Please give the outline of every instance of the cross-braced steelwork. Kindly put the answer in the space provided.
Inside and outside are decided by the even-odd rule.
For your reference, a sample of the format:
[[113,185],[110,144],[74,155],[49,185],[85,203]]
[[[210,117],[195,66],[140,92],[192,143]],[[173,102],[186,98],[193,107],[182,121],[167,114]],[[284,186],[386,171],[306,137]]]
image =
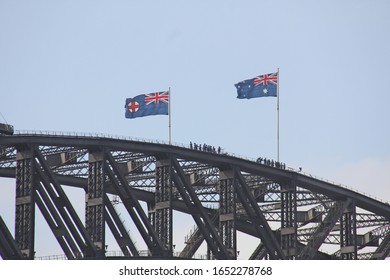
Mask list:
[[[117,258],[155,258],[159,259],[182,258],[237,259],[244,255],[239,253],[247,250],[249,259],[387,259],[390,255],[390,205],[341,186],[311,177],[278,164],[272,166],[230,155],[163,144],[105,137],[72,136],[41,134],[16,134],[12,135],[0,135],[0,177],[14,178],[15,190],[14,231],[7,225],[0,212],[0,258],[5,259],[34,259],[41,249],[36,246],[36,236],[39,232],[36,216],[39,212],[53,235],[66,259],[95,259],[110,258],[111,254],[107,249],[110,237],[118,246]],[[80,214],[65,190],[69,187],[79,188],[83,194],[85,214]],[[246,235],[252,236],[251,242],[246,242]]]

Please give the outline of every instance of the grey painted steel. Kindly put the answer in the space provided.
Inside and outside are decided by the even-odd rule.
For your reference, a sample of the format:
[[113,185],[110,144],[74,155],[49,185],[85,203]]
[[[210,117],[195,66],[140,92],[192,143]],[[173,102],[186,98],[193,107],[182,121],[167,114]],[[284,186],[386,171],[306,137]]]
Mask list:
[[237,195],[241,202],[255,229],[258,233],[267,250],[270,259],[285,259],[285,256],[278,241],[277,241],[275,236],[258,205],[253,196],[252,192],[248,187],[240,171],[235,170],[234,173],[238,180],[237,189]]
[[28,259],[33,259],[35,252],[34,248],[35,228],[35,199],[36,179],[33,160],[33,149],[29,147],[22,147],[17,150],[16,161],[17,161],[16,172],[16,183],[15,216],[15,239],[21,251],[23,258]]
[[148,247],[151,253],[156,256],[160,256],[165,253],[164,246],[158,236],[143,210],[138,200],[134,195],[133,189],[125,187],[127,183],[123,176],[120,172],[118,167],[114,159],[110,153],[106,153],[107,159],[112,169],[107,169],[107,173],[110,179],[114,186],[115,190],[120,197],[123,203]]
[[298,253],[297,246],[297,225],[298,221],[297,216],[297,197],[295,181],[292,181],[286,185],[282,184],[281,187],[281,246],[284,253],[288,259],[294,259]]
[[8,260],[18,260],[22,259],[22,254],[17,244],[8,229],[6,225],[1,216],[0,217],[0,256],[3,256],[3,259]]
[[14,135],[8,136],[0,137],[0,145],[9,146],[13,146],[22,145],[26,143],[38,145],[61,146],[65,147],[69,146],[80,147],[105,147],[112,150],[117,150],[137,152],[141,152],[158,155],[159,154],[171,154],[180,155],[180,158],[202,162],[215,166],[238,166],[241,171],[266,177],[278,181],[287,181],[295,179],[297,184],[310,190],[317,193],[324,194],[335,200],[340,200],[350,198],[354,200],[357,206],[377,214],[385,217],[390,220],[390,205],[359,193],[355,191],[295,172],[259,164],[255,162],[227,155],[207,153],[180,147],[161,144],[114,139],[95,137],[39,135]]
[[104,255],[105,247],[105,222],[106,218],[105,205],[105,197],[106,189],[105,191],[106,179],[105,154],[100,151],[89,151],[88,176],[88,186],[86,196],[86,206],[85,213],[86,229],[93,242],[95,247],[97,248],[98,256]]
[[[25,258],[33,258],[34,238],[31,228],[35,224],[31,204],[47,210],[47,222],[58,213],[63,220],[77,221],[76,216],[68,217],[61,213],[61,207],[52,203],[53,197],[46,197],[43,193],[54,189],[62,191],[61,185],[69,185],[82,188],[87,192],[100,191],[99,197],[91,197],[87,205],[100,209],[87,217],[87,229],[92,229],[86,236],[79,236],[80,228],[58,230],[55,234],[61,244],[63,238],[70,238],[77,243],[66,242],[69,247],[61,246],[69,258],[74,258],[81,254],[97,258],[97,253],[84,253],[86,249],[90,250],[98,246],[104,257],[104,222],[108,225],[126,257],[138,257],[138,252],[119,219],[106,194],[111,193],[119,196],[153,256],[163,258],[172,257],[172,210],[191,214],[198,227],[195,235],[188,239],[187,250],[182,256],[192,257],[204,238],[211,250],[213,257],[221,259],[236,258],[237,250],[235,232],[238,230],[261,239],[262,243],[253,253],[252,258],[305,258],[330,258],[317,250],[329,240],[341,246],[334,258],[356,259],[358,246],[380,244],[371,258],[384,258],[390,254],[389,235],[383,232],[375,239],[357,235],[356,230],[359,226],[378,225],[388,226],[390,218],[390,205],[345,188],[290,170],[276,168],[228,155],[210,153],[162,144],[94,137],[39,135],[0,136],[0,177],[16,178],[17,193],[16,204],[16,227],[20,233],[14,237]],[[156,178],[157,190],[153,192],[128,187],[128,183],[121,170],[122,161],[117,162],[121,154],[111,155],[117,151],[132,153],[132,168],[141,170],[147,168],[149,160],[137,163],[137,154],[153,156],[157,160],[168,159],[168,163],[154,169],[156,173],[144,178]],[[78,177],[52,172],[49,165],[56,162],[56,154],[44,158],[39,149],[46,146],[62,152],[65,159],[70,165],[74,156],[82,156],[87,151],[102,153],[97,167],[91,167],[88,176],[98,173],[100,182],[90,177]],[[213,168],[217,170],[234,170],[235,176],[216,175],[219,182],[218,190],[207,187],[200,174],[206,174],[206,179],[216,173]],[[202,204],[200,199],[215,192],[219,195],[213,200],[221,206],[220,212],[206,208]],[[16,165],[1,165],[7,153],[16,147],[19,152],[16,158]],[[239,196],[245,215],[236,217],[237,209],[234,200],[235,193]],[[138,202],[145,201],[151,206],[150,221]],[[309,204],[320,204],[306,212],[297,211],[298,206],[305,205],[305,201]],[[281,204],[257,204],[274,195]],[[282,228],[273,231],[268,225],[268,221],[280,221]],[[372,212],[371,216],[356,213],[356,207]],[[198,176],[194,184],[190,183],[191,167]],[[318,224],[318,228],[296,229],[309,223]],[[88,238],[100,230],[98,236],[89,245]],[[35,187],[31,195],[21,194]],[[336,226],[340,227],[338,237],[334,231]],[[20,221],[31,226],[23,229]],[[137,171],[130,175],[137,179]],[[371,231],[369,236],[375,236],[376,232]],[[60,200],[66,201],[66,196],[61,196]],[[200,190],[197,184],[205,184]],[[35,198],[34,193],[39,193],[39,198]],[[67,211],[72,208],[70,202]]]
[[97,251],[79,217],[61,186],[58,182],[55,175],[49,167],[45,159],[39,150],[35,149],[34,151],[37,161],[35,162],[35,166],[41,185],[37,184],[39,195],[42,199],[38,204],[48,223],[60,244],[63,249],[69,245],[70,247],[67,251],[67,256],[69,259],[86,257],[86,256],[93,257],[97,256]]
[[197,196],[195,192],[188,182],[186,177],[182,169],[178,163],[176,159],[172,158],[172,163],[174,170],[175,168],[176,173],[172,173],[174,181],[181,196],[190,210],[193,218],[197,225],[201,230],[205,239],[215,258],[220,259],[231,259],[231,255],[229,253],[227,249],[224,245],[221,238],[215,228],[210,217],[203,207]]
[[224,170],[220,171],[219,182],[219,198],[220,196],[219,205],[219,231],[222,238],[222,241],[225,246],[233,259],[237,259],[237,244],[236,221],[237,204],[236,201],[236,180],[234,177],[234,170]]
[[133,241],[125,227],[122,222],[119,216],[106,193],[104,199],[105,199],[106,210],[106,221],[124,256],[134,256],[136,257],[140,255]]
[[323,223],[318,226],[308,243],[305,247],[300,253],[299,258],[302,259],[312,259],[328,235],[349,205],[351,204],[351,200],[347,199],[349,200],[343,201],[336,201],[331,207]]

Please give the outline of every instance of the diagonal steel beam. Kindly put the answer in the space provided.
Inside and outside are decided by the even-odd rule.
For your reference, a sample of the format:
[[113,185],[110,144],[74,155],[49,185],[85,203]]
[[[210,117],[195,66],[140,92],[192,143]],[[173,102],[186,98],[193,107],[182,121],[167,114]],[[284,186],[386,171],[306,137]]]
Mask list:
[[[65,224],[67,229],[83,252],[84,257],[93,257],[97,255],[97,250],[79,217],[61,186],[57,181],[56,177],[39,150],[35,148],[35,153],[37,161],[36,164],[36,170],[39,175],[45,191],[41,190],[40,192],[42,197],[45,197],[45,193],[46,191],[55,207]],[[49,201],[47,197],[46,202]],[[55,211],[53,207],[53,211]]]
[[390,256],[390,226],[387,228],[389,229],[386,236],[384,238],[379,246],[372,256],[371,259],[379,259],[383,260]]
[[238,182],[236,187],[237,195],[241,202],[247,214],[251,220],[259,236],[266,248],[270,258],[273,259],[284,259],[285,257],[280,245],[276,238],[274,233],[270,227],[268,223],[260,209],[254,197],[241,172],[234,168],[235,175],[237,176]]
[[329,211],[327,215],[322,222],[317,228],[310,239],[307,244],[301,251],[297,259],[313,259],[316,254],[317,254],[318,250],[322,244],[344,212],[351,203],[350,198],[345,201],[336,201]]
[[186,245],[179,255],[179,257],[184,258],[192,258],[195,253],[199,248],[200,247],[204,240],[204,238],[200,229],[198,228],[196,228],[196,229],[190,237],[186,241]]
[[115,209],[111,202],[106,193],[105,197],[106,215],[106,221],[113,235],[122,251],[125,256],[139,256],[138,250],[136,248],[130,236],[126,230]]
[[[197,227],[196,228],[191,235],[190,233],[189,238],[185,238],[186,240],[186,245],[180,254],[179,257],[186,258],[192,258],[195,253],[199,248],[205,239],[203,235],[201,230]],[[218,218],[219,214],[216,210],[215,213],[212,219],[212,221],[215,227],[219,226],[218,225]]]
[[22,259],[22,254],[16,242],[13,238],[6,225],[1,216],[0,217],[0,256],[1,256],[3,260],[18,260]]
[[115,160],[112,156],[110,152],[106,152],[106,157],[112,169],[107,168],[107,174],[112,183],[114,188],[116,192],[119,196],[137,228],[149,249],[154,255],[162,255],[165,249],[161,241],[158,237],[153,227],[149,221],[147,216],[142,208],[142,207],[137,199],[134,195],[126,180],[120,171]]
[[176,172],[172,171],[172,175],[175,185],[187,207],[188,207],[195,222],[201,231],[206,241],[213,253],[218,259],[231,259],[231,256],[223,243],[221,238],[218,234],[212,221],[208,214],[203,207],[194,190],[189,183],[187,178],[183,170],[179,164],[176,158],[171,158],[173,168]]
[[61,218],[55,206],[45,191],[41,184],[36,184],[36,202],[42,214],[53,233],[63,251],[68,259],[74,259],[83,255],[73,239],[68,229]]
[[267,254],[267,250],[263,243],[261,242],[256,248],[253,252],[249,258],[249,260],[260,260],[265,258]]

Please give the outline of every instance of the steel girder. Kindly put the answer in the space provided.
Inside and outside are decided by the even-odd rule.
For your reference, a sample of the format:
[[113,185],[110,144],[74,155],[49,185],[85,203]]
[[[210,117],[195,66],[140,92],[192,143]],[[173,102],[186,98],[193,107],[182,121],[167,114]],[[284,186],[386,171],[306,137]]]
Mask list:
[[176,158],[171,158],[172,165],[173,167],[172,172],[172,176],[177,189],[181,197],[185,203],[189,210],[195,222],[199,228],[201,230],[206,241],[215,258],[220,259],[231,259],[232,257],[223,243],[208,214],[203,207],[196,194],[194,190],[189,183],[187,178],[183,170],[179,164]]
[[153,218],[153,222],[154,228],[159,238],[162,242],[165,249],[165,253],[168,257],[173,255],[173,216],[172,205],[171,207],[174,186],[171,179],[171,164],[170,160],[157,160],[156,163],[156,177],[155,198]]
[[267,258],[267,250],[263,243],[261,242],[256,248],[253,252],[249,258],[251,260],[259,260]]
[[[184,258],[192,258],[203,242],[205,240],[201,230],[197,227],[195,226],[193,230],[185,237],[185,241],[186,245],[180,254],[179,257]],[[215,214],[212,216],[211,220],[214,226],[217,227],[218,225],[218,219],[219,215],[218,211],[215,211]]]
[[105,198],[106,214],[105,212],[106,217],[106,221],[124,256],[133,256],[138,257],[139,253],[133,241],[125,227],[123,223],[107,195],[106,193]]
[[281,248],[279,243],[260,209],[250,189],[249,189],[241,172],[235,169],[234,173],[238,180],[237,189],[237,195],[241,202],[245,210],[260,238],[264,244],[267,250],[270,259],[284,259],[285,257],[284,253]]
[[[332,257],[351,259],[368,258],[369,254],[359,254],[359,250],[366,246],[374,246],[378,249],[371,254],[371,258],[386,258],[389,254],[389,237],[385,230],[378,232],[378,227],[385,228],[389,226],[390,206],[350,190],[295,172],[274,168],[227,155],[214,154],[166,145],[101,138],[20,135],[22,136],[0,137],[0,176],[15,177],[17,189],[28,190],[30,183],[34,191],[31,196],[16,195],[16,209],[15,220],[29,216],[34,227],[33,211],[21,216],[20,205],[27,209],[31,200],[38,206],[52,230],[68,258],[82,257],[104,257],[104,224],[107,223],[125,256],[137,257],[139,253],[107,195],[111,193],[118,197],[117,201],[123,204],[152,255],[161,258],[172,257],[172,211],[180,211],[191,215],[198,227],[187,240],[187,245],[181,256],[191,258],[205,239],[214,258],[234,258],[237,251],[236,234],[237,230],[259,238],[262,242],[252,258],[317,258],[328,257],[318,251],[322,244],[337,244],[341,247]],[[87,192],[102,191],[97,197],[87,197],[86,225],[81,227],[87,233],[85,237],[77,225],[75,231],[67,225],[66,218],[73,224],[78,220],[68,212],[72,205],[62,206],[67,196],[49,194],[62,189],[61,184],[83,187]],[[150,221],[139,203],[140,199],[150,205]],[[261,235],[256,225],[273,225]],[[342,213],[337,208],[337,201],[341,204],[350,201]],[[25,254],[32,249],[25,249],[24,257],[32,258],[33,254]],[[34,237],[30,230],[24,229],[26,236]],[[16,244],[22,243],[22,238],[15,236]],[[364,233],[357,234],[357,229],[366,228]],[[33,242],[26,243],[28,248],[34,248]],[[219,211],[208,208],[207,202]],[[358,209],[363,210],[371,213],[357,213]],[[92,157],[98,158],[96,167]],[[234,170],[233,175],[228,174],[229,170]],[[153,213],[159,212],[159,219]],[[64,207],[66,214],[60,213]],[[274,245],[271,236],[277,241]],[[127,164],[127,171],[122,170]]]
[[15,224],[15,239],[21,251],[23,258],[29,259],[33,259],[35,254],[34,247],[35,214],[35,192],[36,186],[34,165],[33,158],[33,149],[25,146],[17,148],[16,163],[16,191]]
[[380,245],[370,258],[372,259],[384,259],[390,255],[390,230],[388,226],[387,230],[388,230],[387,234]]
[[18,249],[18,245],[13,238],[1,216],[0,217],[0,256],[1,256],[6,260],[18,260],[22,259],[22,254],[19,248]]
[[347,201],[336,201],[331,207],[326,217],[323,222],[319,225],[311,237],[308,243],[300,253],[298,257],[301,259],[312,259],[336,223],[350,204],[351,200],[348,199]]
[[91,257],[95,257],[97,252],[88,233],[68,198],[45,159],[39,150],[35,148],[34,152],[36,159],[35,163],[38,176],[41,183],[37,185],[37,190],[38,194],[37,199],[37,203],[41,211],[58,241],[60,245],[66,253],[68,259]]
[[231,170],[225,170],[220,172],[219,181],[219,222],[219,231],[222,238],[222,242],[226,247],[229,253],[233,259],[237,259],[237,244],[236,221],[236,184],[234,176],[234,172]]
[[286,184],[281,184],[281,218],[281,228],[280,232],[281,236],[281,246],[286,258],[290,259],[294,259],[298,252],[297,251],[297,201],[296,186],[294,180],[290,183]]
[[86,203],[85,218],[87,231],[98,251],[98,256],[103,256],[105,251],[105,222],[106,218],[105,205],[105,195],[106,175],[105,156],[104,152],[98,151],[89,151],[88,176],[88,184],[86,198]]
[[353,204],[353,200],[348,206],[346,210],[342,215],[340,221],[340,235],[341,239],[340,248],[341,258],[343,259],[354,260],[358,259],[357,248],[357,239],[356,216],[356,211],[354,203]]
[[152,256],[163,256],[165,253],[165,248],[145,213],[142,208],[138,200],[134,195],[133,189],[129,188],[126,180],[121,172],[119,167],[110,152],[105,153],[107,161],[111,168],[107,168],[107,173],[109,178],[113,184],[114,189],[116,193],[120,198],[123,204],[128,212],[141,235],[147,246]]

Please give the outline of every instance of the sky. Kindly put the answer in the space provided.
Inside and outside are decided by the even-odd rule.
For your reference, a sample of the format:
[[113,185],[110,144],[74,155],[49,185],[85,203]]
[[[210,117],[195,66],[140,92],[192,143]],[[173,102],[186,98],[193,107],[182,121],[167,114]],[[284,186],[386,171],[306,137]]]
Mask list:
[[[16,130],[84,132],[118,135],[162,141],[168,141],[168,116],[155,116],[133,119],[125,119],[125,99],[141,94],[171,89],[172,142],[188,145],[190,141],[220,146],[227,152],[251,158],[263,157],[276,159],[276,135],[277,129],[276,98],[271,97],[242,100],[236,98],[235,83],[262,74],[279,71],[280,125],[280,159],[293,169],[301,167],[304,172],[343,184],[386,201],[390,201],[390,150],[388,146],[390,139],[390,94],[387,83],[390,72],[390,2],[386,0],[274,1],[243,0],[187,1],[172,0],[160,1],[80,1],[0,0],[0,122],[12,123]],[[9,180],[0,179],[3,186],[13,185]]]

